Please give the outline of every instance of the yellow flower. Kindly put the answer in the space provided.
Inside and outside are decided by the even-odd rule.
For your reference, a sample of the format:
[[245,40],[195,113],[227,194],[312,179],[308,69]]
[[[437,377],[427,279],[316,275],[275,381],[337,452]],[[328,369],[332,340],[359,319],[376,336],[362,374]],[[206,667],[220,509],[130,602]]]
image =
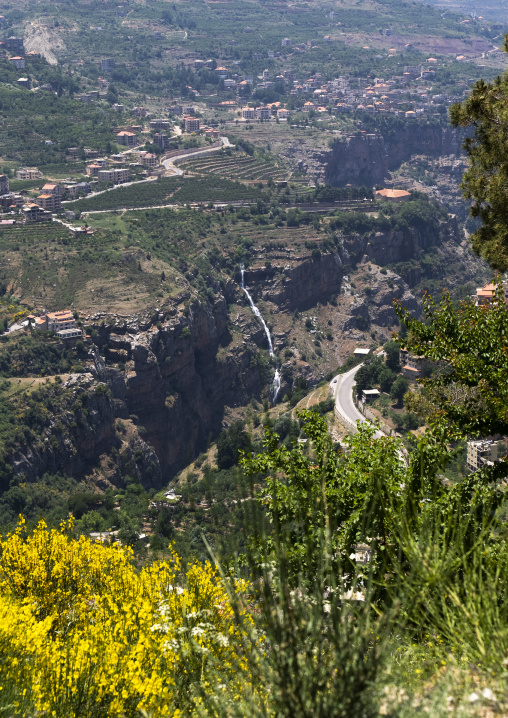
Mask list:
[[132,550],[115,545],[105,546],[83,537],[71,538],[72,519],[51,531],[42,520],[32,533],[28,533],[25,521],[21,518],[15,531],[0,543],[0,649],[6,658],[6,676],[19,691],[28,691],[36,712],[71,717],[86,706],[104,705],[108,716],[119,717],[127,709],[175,718],[174,697],[179,677],[184,675],[213,691],[212,684],[206,680],[208,665],[215,659],[233,682],[246,677],[237,675],[239,635],[226,589],[212,564],[193,563],[184,574],[179,556],[172,554],[170,562],[157,562],[137,572],[132,561]]

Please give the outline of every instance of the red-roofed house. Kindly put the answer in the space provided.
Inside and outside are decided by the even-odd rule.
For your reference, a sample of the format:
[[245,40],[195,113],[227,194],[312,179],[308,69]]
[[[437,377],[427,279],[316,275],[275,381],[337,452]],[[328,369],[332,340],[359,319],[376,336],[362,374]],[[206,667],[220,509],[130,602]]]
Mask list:
[[408,200],[411,196],[410,192],[404,190],[392,189],[383,189],[375,192],[375,198],[381,201],[388,201],[399,202]]
[[134,133],[126,131],[122,131],[117,134],[117,139],[118,143],[127,146],[136,146],[136,136]]

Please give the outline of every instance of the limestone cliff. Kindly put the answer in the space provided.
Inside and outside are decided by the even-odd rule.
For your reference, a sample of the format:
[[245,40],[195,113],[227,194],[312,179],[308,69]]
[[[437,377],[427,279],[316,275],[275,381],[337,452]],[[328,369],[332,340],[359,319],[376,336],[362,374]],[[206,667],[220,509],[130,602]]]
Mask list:
[[228,327],[227,303],[223,295],[219,295],[213,306],[199,301],[192,303],[186,313],[171,308],[146,330],[133,335],[128,333],[126,327],[103,327],[98,342],[109,360],[121,360],[125,365],[125,370],[106,367],[98,354],[94,356],[94,374],[108,383],[115,401],[115,411],[119,417],[130,417],[138,425],[158,456],[163,474],[168,477],[186,465],[190,459],[206,447],[208,440],[220,430],[225,406],[245,405],[252,396],[260,397],[262,387],[255,360],[256,346],[253,342],[240,343],[231,336]]
[[416,154],[435,157],[460,154],[461,136],[455,129],[413,122],[405,124],[402,129],[383,134],[379,133],[373,134],[364,133],[337,139],[329,152],[320,153],[320,160],[324,167],[324,179],[327,183],[338,186],[347,184],[371,186],[382,182],[387,178],[389,171],[396,168]]
[[110,393],[105,384],[95,381],[90,374],[74,375],[61,386],[55,385],[44,387],[41,401],[46,408],[51,408],[51,412],[41,413],[38,432],[25,437],[19,441],[8,457],[12,475],[23,481],[31,482],[36,481],[46,473],[61,473],[79,478],[93,471],[104,455],[112,457],[106,473],[108,482],[120,486],[128,475],[149,486],[156,486],[161,484],[161,473],[158,459],[152,448],[134,430],[129,441],[122,440],[116,431],[115,420],[115,407]]
[[251,270],[245,273],[246,282],[251,286],[257,287],[256,293],[261,294],[262,298],[275,304],[283,311],[305,310],[313,306],[318,302],[325,302],[340,291],[341,286],[343,262],[338,252],[333,252],[322,254],[318,253],[314,256],[304,257],[301,262],[286,265],[279,270],[262,268]]
[[381,266],[403,262],[415,259],[423,252],[427,251],[434,247],[441,247],[445,245],[460,245],[463,239],[458,222],[454,216],[450,216],[448,220],[440,222],[439,228],[436,233],[429,234],[413,229],[398,231],[377,232],[365,235],[353,234],[342,238],[344,251],[352,262],[358,262],[365,254],[372,261]]

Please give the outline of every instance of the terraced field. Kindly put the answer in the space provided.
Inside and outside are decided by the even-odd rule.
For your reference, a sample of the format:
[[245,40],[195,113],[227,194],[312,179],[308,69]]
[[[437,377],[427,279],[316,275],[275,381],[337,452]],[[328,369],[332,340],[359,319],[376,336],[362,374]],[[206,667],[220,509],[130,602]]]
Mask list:
[[265,160],[236,152],[232,156],[222,152],[211,156],[191,158],[180,163],[180,167],[188,172],[202,175],[213,174],[236,181],[247,182],[266,181],[270,179],[277,181],[287,180],[288,175],[287,170],[276,163],[271,163]]
[[12,250],[18,244],[22,244],[29,248],[36,242],[61,242],[68,239],[71,236],[69,230],[59,223],[48,222],[40,223],[26,224],[0,228],[0,251],[5,250]]

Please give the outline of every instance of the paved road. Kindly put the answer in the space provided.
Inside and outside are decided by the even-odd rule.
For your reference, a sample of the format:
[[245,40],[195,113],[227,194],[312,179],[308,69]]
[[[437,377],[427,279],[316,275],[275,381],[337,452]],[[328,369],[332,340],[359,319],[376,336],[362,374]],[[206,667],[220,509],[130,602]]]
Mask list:
[[23,320],[25,321],[19,322],[17,323],[12,325],[8,328],[7,333],[11,333],[22,329],[28,325],[28,320]]
[[226,147],[232,146],[227,137],[220,137],[221,145],[218,147],[205,148],[201,150],[191,153],[183,153],[172,157],[162,161],[162,163],[166,169],[166,176],[184,175],[184,171],[175,166],[173,162],[185,159],[189,159],[209,153],[218,151]]
[[133,211],[139,211],[170,208],[175,209],[182,209],[181,205],[169,204],[163,205],[148,206],[138,207],[126,207],[103,210],[91,210],[83,211],[81,214],[82,217],[90,215],[105,213],[111,214],[118,213]]
[[[349,426],[356,427],[356,421],[364,422],[368,421],[356,407],[353,401],[353,387],[355,383],[355,374],[364,365],[360,364],[344,374],[337,375],[332,381],[330,385],[334,393],[336,410]],[[383,432],[377,430],[374,435],[375,438],[380,438],[384,436]]]

